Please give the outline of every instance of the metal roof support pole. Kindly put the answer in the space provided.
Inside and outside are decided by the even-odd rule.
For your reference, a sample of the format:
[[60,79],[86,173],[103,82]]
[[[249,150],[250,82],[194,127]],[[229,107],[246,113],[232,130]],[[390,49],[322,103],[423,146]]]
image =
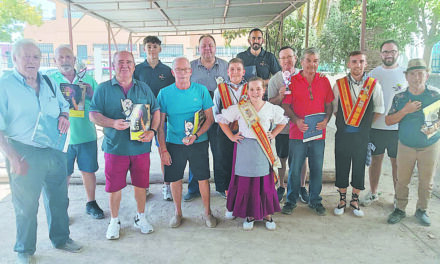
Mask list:
[[305,44],[305,48],[308,48],[309,40],[309,36],[310,20],[310,0],[308,0],[307,2],[307,6],[306,23],[306,29]]
[[113,79],[112,78],[112,69],[111,46],[111,29],[110,22],[105,23],[107,24],[108,38],[108,52],[109,60],[108,58],[109,64],[109,80]]
[[284,31],[284,15],[282,15],[280,21],[279,36],[280,36],[279,39],[279,47],[280,49],[283,45]]
[[71,3],[69,0],[67,5],[68,21],[69,37],[69,41],[71,49],[73,50],[73,38],[72,29],[71,12]]
[[366,51],[366,41],[365,36],[366,38],[366,17],[367,13],[366,8],[366,4],[367,0],[363,0],[362,3],[362,21],[361,26],[360,43],[360,47],[361,51]]
[[128,43],[130,52],[133,52],[132,47],[133,43],[132,45],[132,32],[129,32]]

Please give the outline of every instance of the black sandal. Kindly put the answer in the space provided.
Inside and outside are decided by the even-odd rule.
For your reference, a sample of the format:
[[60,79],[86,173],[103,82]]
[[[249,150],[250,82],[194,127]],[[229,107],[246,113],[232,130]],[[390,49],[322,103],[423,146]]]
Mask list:
[[344,201],[344,205],[341,205],[341,203],[340,204],[339,202],[337,208],[339,209],[346,208],[347,203],[346,200],[346,193],[347,192],[343,193],[339,190],[338,191],[340,195],[340,201],[340,202],[342,201],[343,203]]
[[[359,194],[353,193],[352,194],[352,200],[350,202],[350,207],[354,208],[353,209],[353,213],[357,216],[361,217],[364,216],[364,212],[360,209],[359,204]],[[354,202],[358,203],[357,204],[357,206],[353,205]]]

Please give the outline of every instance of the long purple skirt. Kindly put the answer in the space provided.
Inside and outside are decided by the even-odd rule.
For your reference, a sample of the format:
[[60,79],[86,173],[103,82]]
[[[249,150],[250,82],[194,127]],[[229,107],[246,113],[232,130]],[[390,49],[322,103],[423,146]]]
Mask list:
[[234,148],[232,171],[231,180],[228,191],[226,206],[228,211],[232,211],[234,216],[244,218],[249,217],[253,217],[257,220],[261,220],[264,217],[281,211],[274,182],[274,178],[272,173],[261,177],[243,177],[235,174],[235,168],[236,144]]

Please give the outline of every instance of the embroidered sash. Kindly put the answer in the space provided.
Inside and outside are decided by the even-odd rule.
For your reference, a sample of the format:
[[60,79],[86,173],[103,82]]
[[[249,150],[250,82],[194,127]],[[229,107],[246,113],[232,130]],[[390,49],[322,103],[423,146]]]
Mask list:
[[260,118],[259,118],[255,109],[252,105],[247,99],[247,96],[242,96],[239,101],[238,106],[242,116],[248,125],[254,133],[261,148],[266,156],[272,167],[274,174],[274,181],[276,184],[278,177],[278,168],[281,168],[281,164],[279,159],[276,154],[274,146],[271,143],[268,137],[266,132],[260,123]]
[[336,83],[338,87],[341,105],[343,113],[345,124],[355,127],[359,127],[361,121],[366,111],[368,105],[371,100],[371,97],[375,87],[377,80],[370,77],[365,80],[363,87],[360,92],[355,104],[353,105],[352,97],[350,92],[350,88],[347,77],[343,77],[345,78],[338,79]]
[[[224,110],[225,109],[234,104],[231,98],[230,90],[227,84],[226,83],[222,83],[218,85],[219,92],[221,99]],[[229,128],[230,126],[231,131],[237,131],[238,129],[238,123],[239,122],[235,121],[231,123],[230,122]],[[243,85],[242,91],[240,97],[241,98],[245,95],[247,94],[247,89],[248,85],[247,83]]]

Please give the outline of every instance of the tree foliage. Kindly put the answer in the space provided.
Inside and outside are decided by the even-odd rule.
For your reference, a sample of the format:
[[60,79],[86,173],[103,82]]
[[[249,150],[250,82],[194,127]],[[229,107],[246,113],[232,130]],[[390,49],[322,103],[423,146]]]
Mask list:
[[40,8],[31,6],[27,1],[23,0],[0,0],[0,41],[12,41],[12,33],[21,33],[23,30],[23,24],[26,23],[34,25],[42,25],[42,12]]

